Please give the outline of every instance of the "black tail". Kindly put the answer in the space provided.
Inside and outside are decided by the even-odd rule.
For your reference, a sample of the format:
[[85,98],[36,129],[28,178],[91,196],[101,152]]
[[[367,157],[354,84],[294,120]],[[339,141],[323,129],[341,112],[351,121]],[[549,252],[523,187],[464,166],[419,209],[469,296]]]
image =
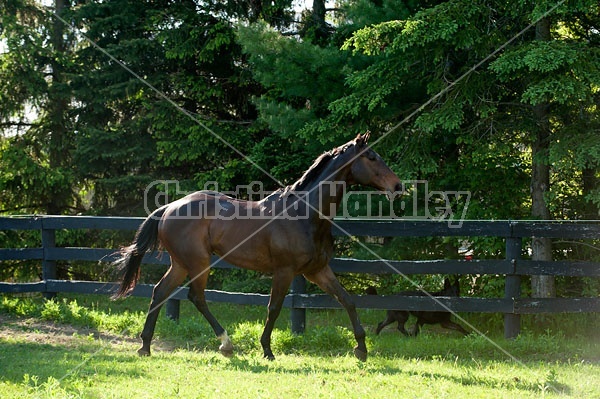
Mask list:
[[123,275],[119,289],[112,297],[112,299],[117,299],[128,295],[135,287],[140,275],[140,270],[141,262],[145,253],[149,250],[155,250],[158,246],[158,226],[162,216],[166,209],[165,205],[152,213],[141,225],[137,231],[133,243],[129,246],[120,250],[121,257],[113,263]]

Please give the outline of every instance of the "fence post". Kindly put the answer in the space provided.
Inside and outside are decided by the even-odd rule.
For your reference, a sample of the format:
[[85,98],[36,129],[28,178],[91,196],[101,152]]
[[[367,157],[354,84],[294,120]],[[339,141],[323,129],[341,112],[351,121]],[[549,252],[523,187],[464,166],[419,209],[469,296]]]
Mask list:
[[[522,245],[522,238],[518,237],[508,237],[506,240],[506,259],[512,263],[512,272],[516,273],[516,265],[520,257]],[[507,274],[505,278],[505,299],[511,299],[513,302],[513,313],[514,311],[514,300],[519,298],[521,293],[520,287],[521,281],[521,276],[514,274]],[[504,316],[504,335],[506,339],[511,339],[517,337],[520,332],[520,314],[510,313],[506,313]]]
[[166,303],[166,317],[172,320],[177,321],[179,320],[180,312],[180,300],[172,298],[169,298]]
[[[291,317],[291,329],[294,334],[303,334],[305,330],[306,320],[306,308],[294,308],[294,300],[292,300]],[[297,294],[302,294],[306,293],[306,279],[301,275],[297,275],[294,279],[292,283],[290,292],[292,295]]]
[[[49,249],[56,247],[56,239],[55,230],[51,229],[44,229],[43,219],[42,222],[42,226],[41,235],[43,252],[42,269],[42,278],[44,281],[57,278],[56,261],[48,259],[48,255]],[[44,298],[49,300],[56,297],[56,292],[49,292],[47,291],[43,293]]]

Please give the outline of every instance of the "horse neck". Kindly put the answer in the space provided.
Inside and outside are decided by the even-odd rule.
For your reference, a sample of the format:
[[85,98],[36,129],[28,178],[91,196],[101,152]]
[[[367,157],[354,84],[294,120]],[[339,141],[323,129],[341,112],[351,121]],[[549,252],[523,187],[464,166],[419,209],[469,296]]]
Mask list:
[[346,185],[349,177],[349,165],[344,165],[345,154],[341,154],[330,162],[308,188],[308,200],[311,216],[324,220],[330,220],[336,215],[337,210],[345,192]]

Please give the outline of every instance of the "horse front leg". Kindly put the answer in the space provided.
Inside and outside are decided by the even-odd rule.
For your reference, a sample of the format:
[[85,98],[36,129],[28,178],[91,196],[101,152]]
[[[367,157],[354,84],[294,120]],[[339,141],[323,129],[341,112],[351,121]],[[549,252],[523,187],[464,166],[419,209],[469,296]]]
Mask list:
[[268,306],[268,313],[263,333],[260,340],[263,350],[265,359],[274,360],[275,358],[271,349],[271,336],[274,325],[280,313],[286,295],[288,291],[294,276],[292,272],[281,272],[273,275],[270,299]]
[[367,357],[367,350],[365,342],[366,333],[359,320],[355,305],[350,296],[337,279],[330,267],[327,264],[322,270],[312,274],[305,274],[306,278],[320,287],[324,291],[331,295],[346,309],[353,327],[354,335],[358,345],[354,349],[354,353],[357,358],[362,361],[366,361]]

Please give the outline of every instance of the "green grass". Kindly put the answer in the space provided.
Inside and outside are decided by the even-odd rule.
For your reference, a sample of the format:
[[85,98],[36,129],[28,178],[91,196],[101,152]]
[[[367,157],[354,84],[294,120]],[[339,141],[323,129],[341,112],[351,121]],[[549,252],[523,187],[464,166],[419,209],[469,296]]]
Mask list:
[[[266,311],[263,307],[211,304],[213,312],[230,333],[235,346],[235,356],[226,359],[217,352],[219,343],[207,324],[189,302],[182,304],[180,323],[175,323],[161,316],[157,325],[153,357],[140,359],[135,352],[148,303],[147,299],[131,298],[115,302],[99,296],[77,296],[46,302],[39,298],[0,297],[0,312],[3,322],[0,332],[0,395],[4,398],[48,397],[53,398],[81,397],[86,398],[174,397],[191,398],[231,397],[266,398],[370,398],[393,397],[448,398],[526,398],[551,397],[600,398],[600,348],[597,336],[598,318],[594,315],[557,315],[566,329],[535,329],[536,323],[525,319],[526,332],[515,340],[503,340],[497,319],[473,315],[469,320],[487,335],[473,334],[465,338],[433,327],[426,328],[418,338],[405,338],[391,327],[374,337],[373,326],[384,317],[381,311],[359,311],[368,334],[369,359],[363,364],[352,356],[354,340],[345,314],[340,310],[308,311],[307,332],[300,336],[292,335],[289,329],[289,313],[284,309],[272,337],[276,361],[263,360],[259,340]],[[553,326],[547,317],[544,323]]]

